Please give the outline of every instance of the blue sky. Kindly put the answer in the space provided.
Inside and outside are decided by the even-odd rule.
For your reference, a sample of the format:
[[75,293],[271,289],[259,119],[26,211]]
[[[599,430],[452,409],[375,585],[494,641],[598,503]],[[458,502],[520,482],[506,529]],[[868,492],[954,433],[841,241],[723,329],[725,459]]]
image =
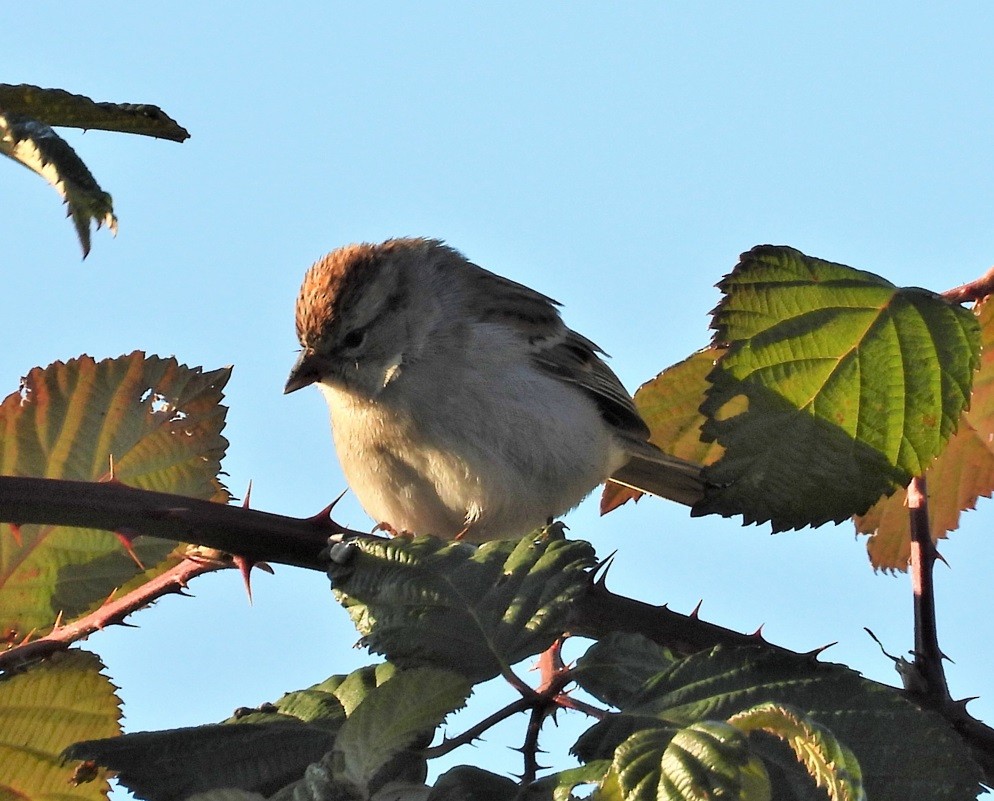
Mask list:
[[[9,338],[0,355],[0,391],[14,391],[27,369],[85,352],[103,358],[139,348],[210,368],[232,363],[225,468],[236,495],[252,480],[254,506],[286,514],[311,515],[342,490],[319,392],[281,393],[294,354],[292,306],[303,270],[324,252],[349,242],[409,234],[442,237],[477,262],[563,301],[565,320],[613,354],[612,365],[630,389],[708,342],[708,312],[719,298],[713,286],[751,246],[769,241],[881,274],[896,283],[942,290],[978,276],[994,261],[992,156],[994,23],[988,4],[627,4],[297,3],[278,11],[272,3],[71,4],[33,1],[6,23],[4,82],[60,87],[98,100],[157,103],[192,132],[184,145],[99,132],[65,133],[115,200],[121,228],[116,240],[99,231],[85,264],[53,191],[14,163],[0,164],[0,233],[8,259],[0,310]],[[862,628],[870,627],[893,654],[911,646],[911,599],[908,578],[874,575],[850,525],[777,535],[729,520],[693,519],[677,505],[649,499],[601,520],[592,501],[567,518],[574,535],[592,541],[602,555],[618,550],[609,584],[615,591],[688,612],[702,598],[705,619],[749,632],[763,623],[769,639],[800,651],[837,641],[827,656],[889,683],[898,677]],[[197,580],[194,601],[170,597],[135,619],[141,629],[105,632],[90,641],[121,688],[129,731],[208,722],[362,664],[355,634],[321,576],[285,568],[257,579],[251,609],[234,573]],[[938,567],[939,629],[955,696],[985,695],[970,708],[994,721],[994,628],[989,505],[982,505],[942,549],[950,567]],[[500,771],[519,770],[519,728],[464,756]],[[364,527],[368,521],[352,498],[340,505],[342,522]]]

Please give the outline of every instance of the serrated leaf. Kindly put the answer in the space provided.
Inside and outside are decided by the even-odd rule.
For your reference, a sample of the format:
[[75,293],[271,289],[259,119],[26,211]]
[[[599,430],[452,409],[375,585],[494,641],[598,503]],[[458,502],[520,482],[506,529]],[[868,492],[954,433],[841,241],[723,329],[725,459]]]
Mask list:
[[[228,441],[221,435],[226,409],[220,402],[230,369],[206,372],[177,364],[175,360],[135,353],[98,362],[87,356],[30,370],[20,389],[0,403],[0,474],[96,481],[107,474],[113,457],[115,479],[131,486],[225,502],[229,495],[216,476]],[[32,630],[49,628],[61,612],[66,620],[82,613],[140,574],[145,581],[175,562],[167,559],[175,544],[150,537],[136,537],[132,547],[147,569],[142,573],[114,535],[104,531],[59,526],[21,525],[19,541],[5,523],[0,526],[0,629],[21,638]]]
[[[650,441],[665,452],[697,464],[708,465],[719,459],[724,449],[715,442],[701,441],[701,427],[706,419],[700,410],[708,386],[707,377],[723,352],[720,348],[710,347],[701,350],[684,360],[668,368],[640,387],[634,395],[635,406],[651,430]],[[638,500],[643,493],[608,481],[603,488],[600,513],[605,514],[629,500]]]
[[0,111],[0,152],[41,176],[58,192],[65,202],[79,239],[84,259],[90,251],[90,224],[95,223],[97,228],[106,225],[116,235],[117,225],[111,196],[102,190],[86,166],[69,144],[50,127],[37,120]]
[[[980,367],[975,376],[969,408],[962,413],[958,429],[942,452],[925,473],[928,498],[930,529],[935,541],[958,527],[960,512],[974,508],[979,497],[990,497],[994,487],[994,303],[987,300],[974,307],[980,327],[982,346]],[[871,534],[866,546],[874,569],[906,570],[910,557],[909,517],[906,502],[906,490],[881,499],[864,515],[855,517],[857,532]]]
[[84,740],[66,749],[66,759],[90,760],[116,771],[118,781],[138,797],[151,801],[173,801],[195,793],[228,787],[260,792],[267,796],[300,777],[308,765],[318,760],[332,747],[333,734],[321,726],[309,725],[288,716],[262,723],[248,721],[240,725],[213,725],[149,732],[137,732],[110,739]]
[[865,801],[861,770],[855,755],[827,728],[790,706],[766,703],[734,715],[727,721],[744,732],[765,731],[788,745],[818,787],[824,789],[832,801]]
[[332,564],[329,571],[337,598],[344,604],[368,648],[402,667],[433,666],[458,672],[474,683],[494,677],[518,661],[545,650],[564,630],[573,599],[587,586],[595,556],[586,542],[526,537],[520,541],[494,541],[478,547],[421,536],[411,541],[357,540],[346,564]]
[[189,137],[189,133],[155,105],[96,102],[85,96],[71,93],[60,89],[43,88],[26,84],[12,85],[0,83],[0,111],[30,117],[48,125],[112,131],[142,135],[182,142]]
[[684,659],[650,679],[620,715],[612,715],[589,730],[573,748],[585,760],[608,758],[615,747],[639,730],[652,726],[652,720],[675,726],[688,726],[703,720],[725,720],[756,705],[769,702],[793,706],[828,729],[855,754],[862,769],[866,796],[876,801],[896,801],[911,798],[962,800],[975,798],[982,775],[962,740],[938,714],[917,708],[896,690],[864,679],[847,668],[759,648],[716,648]]
[[[701,410],[708,418],[701,435],[726,447],[724,457],[704,471],[711,488],[694,513],[743,514],[746,522],[770,521],[775,531],[836,521],[864,511],[882,495],[903,486],[925,470],[950,437],[967,402],[979,350],[979,330],[973,314],[924,289],[897,287],[873,274],[807,256],[789,247],[760,246],[743,255],[735,270],[720,285],[725,295],[715,312],[716,341],[730,346],[708,378],[712,384]],[[732,412],[746,398],[748,411]]]
[[668,650],[642,635],[617,632],[612,632],[594,643],[577,662],[570,675],[581,688],[600,700],[620,708],[628,705],[633,697],[651,677],[675,663],[676,659]]
[[448,671],[427,668],[396,672],[393,678],[370,693],[344,723],[335,741],[334,750],[341,758],[340,777],[359,788],[367,788],[380,769],[394,756],[410,745],[418,735],[433,731],[449,713],[462,707],[472,691],[472,685],[459,675]]
[[58,654],[27,672],[4,676],[0,683],[0,798],[27,801],[43,801],[54,798],[82,801],[103,801],[109,788],[106,771],[97,771],[94,780],[76,785],[71,784],[75,766],[63,764],[60,754],[66,746],[82,738],[110,736],[119,732],[120,702],[109,679],[101,673],[103,665],[95,655],[76,649]]

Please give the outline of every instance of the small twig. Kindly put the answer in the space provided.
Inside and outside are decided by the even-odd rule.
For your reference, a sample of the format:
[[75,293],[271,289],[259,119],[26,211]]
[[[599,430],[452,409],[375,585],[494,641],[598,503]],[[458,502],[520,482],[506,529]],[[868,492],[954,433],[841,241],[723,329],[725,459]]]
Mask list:
[[994,293],[994,266],[979,278],[955,288],[947,290],[942,293],[943,297],[952,302],[961,303],[968,301],[978,301]]
[[49,634],[10,648],[0,653],[0,671],[10,671],[65,649],[71,644],[111,625],[122,623],[127,616],[168,594],[181,592],[191,579],[203,574],[231,567],[231,564],[186,558],[178,564],[132,591],[114,600],[108,600],[93,612],[69,624],[56,626]]
[[913,590],[915,637],[914,660],[915,672],[922,683],[921,688],[907,687],[909,691],[922,693],[931,704],[942,704],[951,700],[942,662],[944,657],[938,643],[933,577],[933,569],[937,554],[932,537],[928,514],[926,481],[924,477],[915,477],[908,488],[907,495],[910,517],[911,539],[911,573]]
[[489,728],[516,714],[528,710],[534,703],[533,699],[522,697],[494,713],[455,737],[446,739],[438,745],[424,749],[421,753],[427,759],[437,758],[449,753],[459,746],[471,743]]

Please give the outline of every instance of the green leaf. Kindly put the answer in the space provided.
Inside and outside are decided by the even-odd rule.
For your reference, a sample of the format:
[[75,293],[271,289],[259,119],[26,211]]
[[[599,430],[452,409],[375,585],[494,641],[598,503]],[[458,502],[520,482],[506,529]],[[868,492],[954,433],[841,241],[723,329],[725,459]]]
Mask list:
[[[229,494],[217,478],[227,441],[221,434],[227,409],[220,402],[230,369],[207,372],[181,365],[174,360],[136,353],[98,362],[87,356],[30,370],[20,389],[0,403],[0,474],[94,481],[107,476],[113,458],[114,478],[130,486],[225,502]],[[51,626],[60,614],[67,620],[85,612],[139,575],[143,582],[170,567],[176,560],[166,558],[176,544],[150,537],[136,537],[132,548],[148,570],[141,571],[113,534],[103,531],[62,526],[22,525],[17,538],[7,524],[0,525],[0,630],[13,632],[15,639]]]
[[[943,451],[926,472],[930,530],[934,540],[945,537],[946,533],[957,528],[961,511],[974,508],[979,496],[989,497],[994,489],[994,303],[988,298],[973,309],[981,328],[982,344],[981,364],[974,379],[969,409],[963,412],[958,429]],[[910,524],[905,492],[898,492],[887,498],[881,498],[866,514],[855,518],[857,532],[873,534],[866,545],[874,569],[906,570],[910,557]]]
[[751,753],[747,739],[740,731],[726,723],[709,721],[697,723],[676,732],[663,728],[642,730],[622,742],[616,750],[612,770],[625,801],[657,801],[694,801],[710,799],[740,799],[744,801],[769,801],[771,796],[769,780],[761,760]]
[[788,247],[760,246],[743,255],[735,270],[719,284],[725,295],[715,312],[716,341],[729,348],[708,377],[712,385],[701,410],[708,418],[701,435],[726,447],[724,456],[704,472],[713,487],[694,513],[742,514],[747,522],[771,521],[774,530],[824,524],[864,512],[879,498],[922,474],[950,437],[968,401],[979,352],[979,328],[972,313],[922,288],[898,288],[874,274],[806,256]]
[[74,766],[64,764],[59,756],[65,747],[82,738],[110,736],[119,733],[120,702],[110,681],[101,672],[104,667],[95,655],[75,649],[54,656],[24,673],[9,674],[0,679],[0,798],[39,801],[56,798],[81,801],[103,801],[109,788],[106,771],[98,771],[94,781],[73,785]]
[[432,732],[450,712],[462,707],[472,691],[470,683],[457,674],[442,670],[421,668],[399,672],[387,682],[371,692],[344,723],[335,741],[334,750],[341,760],[335,763],[339,777],[360,788],[367,788],[380,770],[391,758],[409,746],[419,735]]
[[571,674],[579,686],[600,700],[620,708],[630,704],[632,698],[652,676],[675,663],[676,659],[668,650],[642,635],[613,632],[594,643],[577,662]]
[[582,736],[573,749],[584,761],[611,757],[615,748],[639,730],[662,725],[685,727],[707,720],[726,720],[761,703],[789,705],[830,731],[853,752],[862,770],[866,795],[874,801],[894,801],[914,798],[970,800],[976,796],[982,775],[962,740],[938,714],[917,708],[897,690],[864,679],[847,668],[758,648],[719,648],[685,658],[649,679],[619,714],[598,723]]
[[189,137],[189,133],[155,105],[96,102],[83,95],[72,94],[60,89],[42,88],[28,84],[12,85],[0,83],[0,111],[32,118],[47,125],[112,131],[142,135],[182,142]]
[[730,717],[728,722],[743,732],[764,731],[784,742],[793,752],[818,787],[824,789],[832,801],[865,801],[866,795],[863,789],[861,769],[855,755],[828,729],[792,707],[770,703],[764,703]]
[[333,563],[329,571],[337,597],[345,606],[368,647],[402,667],[434,666],[458,672],[474,683],[490,679],[526,657],[542,652],[565,630],[573,600],[587,586],[594,559],[592,548],[585,542],[526,537],[519,542],[497,540],[478,547],[421,536],[411,541],[357,540],[342,563]]
[[90,250],[90,225],[93,221],[98,229],[105,224],[114,235],[117,230],[117,219],[114,214],[111,196],[102,190],[84,163],[70,146],[51,127],[34,119],[15,114],[5,113],[0,108],[0,152],[41,176],[58,192],[65,202],[77,233],[85,258]]

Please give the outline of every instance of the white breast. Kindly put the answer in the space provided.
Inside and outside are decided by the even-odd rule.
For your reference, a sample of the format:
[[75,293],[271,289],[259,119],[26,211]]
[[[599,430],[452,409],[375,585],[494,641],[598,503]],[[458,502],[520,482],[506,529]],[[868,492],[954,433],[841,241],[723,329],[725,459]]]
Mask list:
[[569,510],[629,459],[626,453],[601,419],[594,403],[578,389],[538,371],[530,363],[500,349],[489,348],[484,362],[477,351],[473,362],[448,366],[444,380],[412,370],[398,377],[375,401],[358,398],[332,386],[320,385],[330,408],[336,448],[348,483],[369,515],[379,523],[389,523],[395,530],[451,538],[462,532],[468,542],[521,536]]

